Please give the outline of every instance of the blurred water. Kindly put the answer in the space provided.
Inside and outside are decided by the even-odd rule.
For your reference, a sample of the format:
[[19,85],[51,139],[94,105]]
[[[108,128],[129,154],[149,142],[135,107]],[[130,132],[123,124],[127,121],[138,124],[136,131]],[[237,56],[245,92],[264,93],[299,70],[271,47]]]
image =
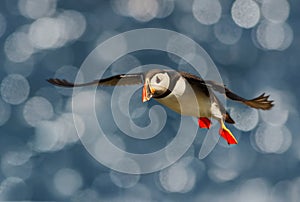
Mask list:
[[[0,71],[0,201],[204,201],[259,202],[300,201],[300,184],[299,163],[300,159],[299,116],[299,76],[300,2],[296,0],[152,0],[68,1],[46,0],[6,0],[0,2],[0,56],[1,60]],[[225,85],[243,97],[252,98],[265,91],[275,103],[275,107],[269,111],[251,109],[236,102],[228,101],[227,110],[235,121],[235,125],[226,124],[239,141],[238,145],[230,146],[218,135],[219,125],[214,121],[211,130],[197,129],[197,119],[184,119],[189,121],[183,136],[190,137],[197,135],[192,145],[178,161],[163,170],[148,174],[126,174],[110,169],[99,163],[96,159],[102,159],[133,170],[137,173],[142,169],[135,159],[128,158],[103,143],[107,140],[120,150],[140,154],[161,149],[172,143],[182,117],[153,101],[141,103],[141,85],[130,88],[99,87],[96,93],[88,87],[73,95],[72,90],[54,87],[45,81],[53,77],[75,81],[84,82],[88,78],[98,79],[99,72],[105,68],[104,64],[127,51],[131,47],[127,38],[121,37],[105,50],[96,53],[95,68],[92,72],[81,72],[79,68],[92,50],[107,39],[125,31],[152,27],[168,29],[181,33],[193,39],[207,52],[218,68]],[[126,73],[134,69],[139,72],[144,64],[159,65],[193,73],[197,73],[187,61],[173,54],[154,50],[143,50],[127,54],[117,60],[104,72],[105,76]],[[183,42],[175,37],[170,37],[166,42],[166,50],[179,53],[191,61],[199,61],[199,72],[203,78],[210,73],[210,65],[202,55],[197,55],[195,44]],[[178,152],[172,148],[163,153],[165,161],[171,161]],[[80,138],[93,145],[94,159],[83,145]],[[94,105],[97,110],[97,122],[92,120]],[[103,129],[103,138],[97,131],[99,123]],[[133,138],[126,133],[132,130],[138,131]],[[154,161],[145,161],[142,166],[160,166],[151,165]],[[117,114],[113,114],[111,107],[116,105]],[[180,140],[183,146],[189,138]],[[144,37],[145,44],[152,39]],[[147,127],[151,121],[155,128]],[[144,129],[148,132],[139,135]],[[118,98],[121,93],[124,97]]]
[[4,125],[9,119],[11,115],[11,109],[10,105],[1,100],[0,101],[0,125]]
[[221,42],[227,45],[232,45],[238,42],[240,39],[242,35],[243,31],[239,26],[237,26],[229,16],[226,16],[218,22],[214,27],[214,33],[217,39]]

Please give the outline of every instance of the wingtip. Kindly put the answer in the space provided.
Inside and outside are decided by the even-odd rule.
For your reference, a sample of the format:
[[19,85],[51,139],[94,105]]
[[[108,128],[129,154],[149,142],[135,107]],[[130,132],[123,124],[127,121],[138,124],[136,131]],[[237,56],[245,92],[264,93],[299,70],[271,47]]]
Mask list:
[[72,87],[75,85],[71,83],[64,79],[60,80],[62,79],[52,78],[47,79],[45,80],[53,85],[61,87]]
[[270,96],[271,95],[265,95],[267,94],[263,93],[261,95],[251,100],[248,100],[244,102],[247,105],[254,108],[258,109],[267,110],[271,109],[274,105],[274,100],[268,100]]
[[52,78],[48,78],[50,79],[46,79],[47,82],[53,84],[54,84],[54,79]]

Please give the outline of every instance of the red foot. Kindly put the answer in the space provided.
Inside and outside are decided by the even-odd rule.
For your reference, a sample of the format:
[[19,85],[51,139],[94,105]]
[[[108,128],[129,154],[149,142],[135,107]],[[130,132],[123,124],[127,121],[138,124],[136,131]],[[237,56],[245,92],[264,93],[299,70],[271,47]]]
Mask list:
[[205,117],[202,117],[198,118],[198,123],[200,128],[205,128],[209,129],[211,125],[211,121],[207,118]]
[[238,143],[236,139],[232,134],[227,128],[221,128],[219,132],[221,137],[222,137],[226,140],[228,144],[236,144]]

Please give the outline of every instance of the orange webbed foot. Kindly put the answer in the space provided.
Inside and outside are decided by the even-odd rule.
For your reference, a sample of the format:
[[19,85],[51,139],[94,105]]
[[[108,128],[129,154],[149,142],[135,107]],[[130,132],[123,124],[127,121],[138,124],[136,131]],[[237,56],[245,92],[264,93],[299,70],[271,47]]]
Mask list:
[[232,144],[238,144],[238,142],[229,129],[228,130],[222,121],[221,126],[221,127],[219,131],[221,137],[222,137],[226,140],[229,145]]

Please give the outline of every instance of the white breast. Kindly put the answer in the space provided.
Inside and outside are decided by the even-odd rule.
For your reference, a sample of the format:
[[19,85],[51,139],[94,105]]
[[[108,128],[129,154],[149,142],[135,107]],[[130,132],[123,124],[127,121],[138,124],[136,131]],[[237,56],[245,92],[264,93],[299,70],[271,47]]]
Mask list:
[[186,80],[184,78],[180,77],[176,83],[176,84],[173,90],[170,95],[172,94],[173,95],[177,97],[178,98],[182,97],[185,93],[187,84],[186,85]]

